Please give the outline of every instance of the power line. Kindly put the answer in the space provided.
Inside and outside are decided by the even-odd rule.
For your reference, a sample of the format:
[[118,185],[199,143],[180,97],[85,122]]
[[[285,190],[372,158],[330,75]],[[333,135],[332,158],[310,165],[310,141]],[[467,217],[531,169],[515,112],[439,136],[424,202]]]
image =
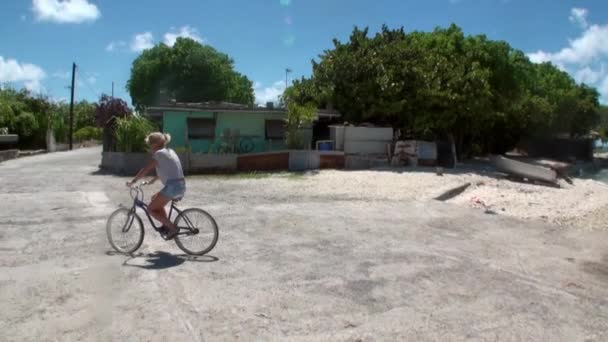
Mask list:
[[[92,85],[86,80],[83,81],[80,77],[77,76],[79,81],[85,85],[92,93],[97,98],[101,98],[101,93],[94,89]],[[76,67],[84,73],[90,75],[95,75],[92,73],[88,72],[81,67],[82,66],[78,66]],[[90,76],[93,77],[95,76]]]

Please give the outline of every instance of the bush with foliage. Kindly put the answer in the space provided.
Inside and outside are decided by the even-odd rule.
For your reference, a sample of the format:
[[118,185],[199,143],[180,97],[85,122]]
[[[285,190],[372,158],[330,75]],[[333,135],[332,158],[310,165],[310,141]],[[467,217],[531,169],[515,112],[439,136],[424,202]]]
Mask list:
[[46,143],[45,141],[47,129],[49,128],[49,120],[51,109],[51,104],[46,98],[39,96],[33,96],[28,90],[24,89],[18,91],[11,88],[0,89],[0,127],[7,127],[10,134],[16,134],[20,136],[19,140],[18,147],[23,148],[46,148]]
[[91,126],[87,126],[80,129],[74,133],[74,138],[75,140],[80,142],[88,140],[100,140],[102,137],[102,129],[100,128],[95,127]]
[[140,116],[132,116],[124,118],[118,118],[116,122],[115,136],[116,142],[116,151],[121,152],[146,152],[148,148],[145,142],[146,136],[154,131],[156,128],[152,122],[145,118]]
[[[19,147],[24,148],[46,148],[46,134],[49,129],[53,130],[57,142],[67,142],[69,133],[69,105],[63,102],[53,103],[44,97],[34,96],[28,91],[24,89],[18,91],[11,88],[0,89],[0,127],[6,127],[9,132],[20,136]],[[87,126],[93,126],[95,105],[86,101],[81,101],[74,104],[74,131]]]
[[115,151],[116,149],[115,132],[118,120],[122,118],[127,118],[132,115],[132,111],[124,100],[103,94],[98,102],[95,106],[95,119],[96,125],[103,128],[103,132],[102,136],[103,140],[103,151],[106,152]]
[[474,145],[483,153],[491,152],[500,153],[512,148],[522,137],[537,134],[567,133],[574,137],[585,135],[598,123],[599,94],[595,89],[577,83],[567,74],[549,63],[533,64],[522,51],[514,49],[507,42],[490,40],[485,35],[467,36],[456,24],[446,28],[438,28],[431,32],[405,32],[403,28],[392,30],[385,26],[371,38],[367,30],[355,28],[347,42],[335,40],[333,48],[323,52],[317,61],[313,61],[313,73],[310,79],[295,81],[292,87],[299,90],[283,96],[303,105],[312,102],[322,108],[331,105],[342,113],[344,120],[353,123],[371,122],[400,128],[417,136],[434,139],[454,139],[460,154],[468,154]]
[[218,51],[209,45],[205,45],[188,38],[178,38],[174,45],[170,47],[161,43],[150,49],[146,50],[133,62],[127,88],[133,100],[133,105],[140,110],[158,102],[162,94],[181,102],[225,101],[249,105],[254,103],[253,83],[246,77],[234,70],[234,62],[229,56]]
[[313,105],[300,105],[294,102],[292,102],[287,104],[288,111],[287,111],[286,134],[286,144],[289,149],[301,149],[305,148],[305,142],[302,135],[301,129],[306,125],[312,123],[315,117],[316,109]]

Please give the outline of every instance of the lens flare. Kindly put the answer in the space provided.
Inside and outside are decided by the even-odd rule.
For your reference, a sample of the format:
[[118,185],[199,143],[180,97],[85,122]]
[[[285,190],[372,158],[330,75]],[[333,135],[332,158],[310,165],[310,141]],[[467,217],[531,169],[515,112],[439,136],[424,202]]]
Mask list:
[[287,7],[291,5],[292,0],[280,0],[280,4],[285,7]]
[[293,21],[292,17],[290,16],[286,16],[284,19],[285,24],[290,25],[292,25]]
[[283,37],[283,44],[287,47],[291,47],[295,44],[295,40],[296,40],[294,35],[292,34],[287,34],[287,35]]

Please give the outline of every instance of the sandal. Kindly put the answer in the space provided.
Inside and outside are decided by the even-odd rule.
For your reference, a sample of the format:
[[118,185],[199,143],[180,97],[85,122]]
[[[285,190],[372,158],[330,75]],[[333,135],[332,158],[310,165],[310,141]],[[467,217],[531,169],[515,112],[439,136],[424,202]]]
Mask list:
[[177,236],[179,232],[179,228],[176,228],[174,232],[168,231],[168,233],[164,236],[165,240],[171,240]]

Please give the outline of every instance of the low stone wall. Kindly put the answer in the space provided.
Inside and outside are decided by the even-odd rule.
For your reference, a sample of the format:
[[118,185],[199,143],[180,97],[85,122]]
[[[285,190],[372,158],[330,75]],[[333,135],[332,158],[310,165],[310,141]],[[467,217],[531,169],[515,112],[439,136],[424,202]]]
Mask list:
[[237,169],[237,154],[231,154],[219,155],[211,154],[193,153],[188,156],[189,162],[188,173],[203,173],[226,172],[235,172]]
[[[148,153],[135,153],[113,152],[102,152],[102,159],[100,168],[107,172],[120,175],[131,176],[136,174],[139,170],[145,166],[147,162],[151,159],[151,155]],[[189,169],[189,162],[187,154],[178,153],[184,172],[187,173]]]
[[7,160],[14,159],[19,157],[19,150],[15,149],[10,149],[12,150],[4,150],[0,151],[0,162],[6,161]]
[[[185,173],[211,173],[267,171],[303,171],[324,168],[334,168],[339,169],[344,168],[345,160],[343,152],[331,151],[294,151],[286,150],[282,151],[239,155],[233,154],[220,155],[195,153],[184,153],[179,155]],[[110,173],[122,175],[134,175],[149,161],[150,155],[145,153],[102,152],[101,168]]]
[[320,156],[319,152],[315,151],[289,151],[289,163],[288,167],[289,171],[293,171],[297,172],[309,170],[319,169],[320,165]]

